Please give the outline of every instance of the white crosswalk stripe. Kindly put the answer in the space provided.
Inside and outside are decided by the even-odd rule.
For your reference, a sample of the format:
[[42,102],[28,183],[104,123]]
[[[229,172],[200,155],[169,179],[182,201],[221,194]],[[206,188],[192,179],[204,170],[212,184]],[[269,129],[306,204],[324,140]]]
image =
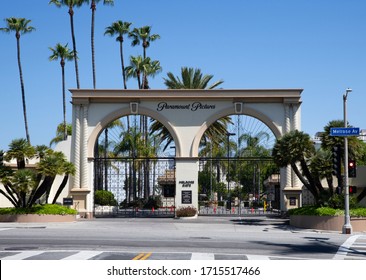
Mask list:
[[344,260],[349,252],[351,247],[354,243],[360,236],[361,235],[356,235],[349,237],[339,248],[338,252],[336,254],[333,258],[333,259],[338,260]]
[[79,251],[79,252],[75,254],[68,257],[63,258],[62,260],[87,260],[93,258],[93,257],[98,255],[104,252],[100,251]]
[[267,256],[261,255],[247,255],[248,260],[269,260],[271,259]]
[[12,228],[0,228],[0,231],[4,231],[14,229]]
[[20,252],[14,255],[9,256],[1,258],[1,260],[23,260],[27,258],[39,255],[45,252],[43,251],[22,251],[24,252]]
[[214,254],[210,253],[192,253],[191,260],[214,260],[215,258],[214,259]]

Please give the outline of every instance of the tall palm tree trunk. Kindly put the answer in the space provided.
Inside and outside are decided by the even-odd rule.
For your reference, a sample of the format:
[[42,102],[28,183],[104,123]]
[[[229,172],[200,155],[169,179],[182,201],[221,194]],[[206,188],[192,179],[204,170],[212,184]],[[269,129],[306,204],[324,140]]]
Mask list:
[[61,60],[60,65],[61,63],[62,73],[62,89],[63,107],[63,137],[65,141],[67,138],[67,133],[66,116],[66,104],[65,87],[65,72],[64,68],[65,64],[64,60]]
[[70,19],[71,31],[73,47],[74,60],[75,64],[76,81],[77,85],[77,89],[79,89],[80,88],[79,75],[77,57],[77,53],[75,36],[74,27],[74,22],[73,18],[74,12],[71,6],[70,5],[69,10]]
[[96,86],[96,76],[95,57],[95,50],[94,43],[95,17],[96,4],[94,0],[93,0],[91,6],[92,13],[91,32],[91,42],[92,60],[92,67],[93,83],[93,87],[95,90]]
[[29,144],[30,144],[30,139],[28,127],[27,112],[25,98],[25,91],[23,78],[21,62],[20,53],[20,34],[18,33],[16,33],[17,45],[17,54],[19,73],[21,86],[22,102],[24,119],[25,129],[26,134],[26,138]]
[[124,88],[125,89],[127,89],[126,76],[125,72],[125,68],[123,52],[123,40],[121,37],[120,42],[120,55],[121,59],[122,73]]

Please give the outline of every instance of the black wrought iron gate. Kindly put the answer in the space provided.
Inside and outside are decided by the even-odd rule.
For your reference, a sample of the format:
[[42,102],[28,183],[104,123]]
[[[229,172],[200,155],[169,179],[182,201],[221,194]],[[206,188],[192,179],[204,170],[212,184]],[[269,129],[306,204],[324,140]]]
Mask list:
[[94,213],[95,217],[148,217],[165,216],[169,217],[175,215],[175,158],[171,157],[157,158],[143,158],[132,157],[128,158],[96,158],[94,161],[94,189],[96,193],[99,190],[109,191],[114,194],[115,201],[114,205],[99,205],[95,202]]

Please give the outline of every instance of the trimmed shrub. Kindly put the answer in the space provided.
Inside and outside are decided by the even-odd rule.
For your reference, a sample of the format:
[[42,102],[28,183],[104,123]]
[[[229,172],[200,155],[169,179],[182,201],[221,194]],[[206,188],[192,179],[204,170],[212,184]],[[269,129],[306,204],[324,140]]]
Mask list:
[[30,208],[0,208],[0,215],[8,214],[12,215],[13,214],[28,214],[49,215],[77,215],[77,210],[73,209],[63,206],[55,204],[47,204],[45,205],[36,205]]
[[117,201],[115,200],[114,195],[112,192],[104,190],[97,190],[94,195],[94,203],[98,205],[106,205],[113,206],[117,205]]
[[[308,207],[303,207],[299,208],[291,209],[288,211],[288,215],[300,215],[319,216],[340,216],[344,215],[344,210],[342,209],[336,209],[328,207],[327,207],[306,206]],[[355,217],[366,217],[366,208],[360,208],[362,207],[358,208],[350,209],[350,216]]]
[[192,217],[196,215],[197,213],[197,209],[193,207],[189,206],[185,207],[182,207],[176,210],[176,216],[179,217]]

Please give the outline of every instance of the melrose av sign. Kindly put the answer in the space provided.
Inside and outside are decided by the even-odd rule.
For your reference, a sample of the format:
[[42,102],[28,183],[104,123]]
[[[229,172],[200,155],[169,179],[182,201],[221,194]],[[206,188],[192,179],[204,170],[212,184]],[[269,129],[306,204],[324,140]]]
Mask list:
[[359,136],[360,132],[360,129],[358,128],[350,128],[336,127],[332,127],[334,128],[330,128],[330,136]]

